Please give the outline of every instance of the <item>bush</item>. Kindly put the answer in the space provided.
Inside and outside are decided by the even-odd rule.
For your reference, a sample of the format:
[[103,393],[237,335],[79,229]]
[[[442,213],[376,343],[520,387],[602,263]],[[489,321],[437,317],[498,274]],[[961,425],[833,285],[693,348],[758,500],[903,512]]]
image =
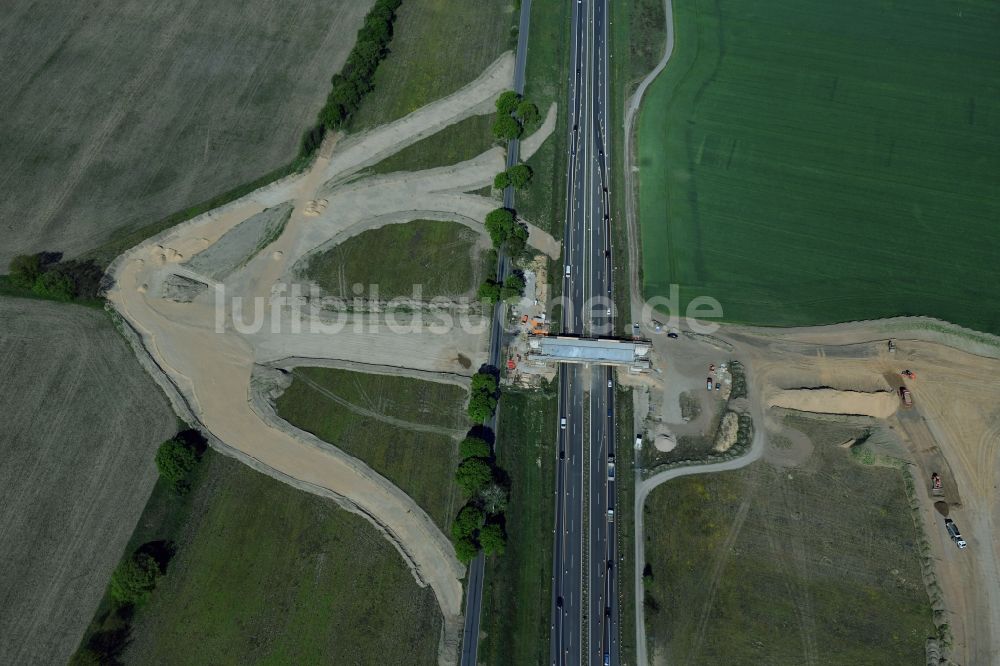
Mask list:
[[493,134],[497,139],[508,140],[519,138],[523,130],[519,122],[514,118],[508,115],[504,115],[497,118],[492,127]]
[[175,438],[162,443],[156,453],[155,460],[160,476],[171,484],[176,491],[183,492],[187,489],[188,478],[191,472],[197,464],[198,458],[197,454],[192,447],[179,439]]
[[156,559],[146,553],[136,553],[120,564],[112,575],[110,583],[110,592],[113,599],[123,604],[137,604],[143,602],[154,588],[162,572]]
[[473,505],[465,505],[460,511],[453,522],[451,530],[453,539],[457,541],[467,537],[475,537],[478,530],[483,521],[484,517],[482,510]]
[[506,172],[510,182],[516,189],[523,189],[529,182],[533,174],[531,168],[524,164],[519,164],[512,167]]
[[11,283],[19,287],[31,289],[42,272],[41,257],[37,254],[31,255],[19,255],[14,257],[9,264],[9,275]]
[[490,305],[493,305],[498,302],[501,297],[502,290],[500,285],[491,279],[487,279],[480,286],[477,293],[479,299],[486,302]]
[[76,293],[74,285],[72,281],[68,276],[57,270],[53,269],[43,273],[38,277],[32,287],[32,291],[37,295],[43,298],[47,298],[60,301],[70,301],[75,297]]
[[484,458],[468,458],[460,463],[455,474],[455,479],[460,488],[470,497],[474,496],[488,487],[493,479],[493,471],[489,461]]
[[511,180],[509,175],[506,171],[496,174],[494,179],[493,186],[495,189],[502,190],[509,186],[511,184]]
[[513,91],[509,90],[501,93],[496,102],[496,107],[497,111],[500,116],[509,116],[517,110],[521,99],[520,95]]
[[533,126],[538,123],[540,116],[538,108],[535,104],[523,99],[517,106],[516,111],[517,115],[526,126]]

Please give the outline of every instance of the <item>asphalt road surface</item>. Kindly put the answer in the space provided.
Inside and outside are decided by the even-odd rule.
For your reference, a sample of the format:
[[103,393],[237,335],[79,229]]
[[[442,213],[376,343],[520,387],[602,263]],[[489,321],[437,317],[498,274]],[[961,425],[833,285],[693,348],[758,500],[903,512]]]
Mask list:
[[[466,605],[460,662],[462,666],[475,666],[478,660],[478,644],[480,631],[483,584],[485,573],[485,557],[481,552],[470,564],[466,588]],[[523,94],[531,5],[531,0],[522,0],[519,22],[518,40],[515,65],[514,90]],[[488,364],[500,368],[505,311],[503,301],[495,306],[492,321]],[[519,141],[515,139],[508,142],[507,157],[507,169],[516,164],[519,157]],[[509,269],[508,258],[500,253],[497,270],[498,280],[502,282]],[[514,187],[508,187],[504,192],[503,201],[504,207],[512,209],[514,204]],[[499,408],[497,412],[487,425],[496,433]]]
[[[573,364],[560,369],[560,424],[557,452],[556,506],[550,664],[619,664],[617,562],[615,522],[615,483],[612,477],[615,439],[614,414],[614,375],[610,368],[595,365],[587,372]],[[573,10],[568,110],[567,205],[563,302],[563,334],[593,337],[613,334],[614,311],[611,260],[608,147],[607,0],[577,1]]]

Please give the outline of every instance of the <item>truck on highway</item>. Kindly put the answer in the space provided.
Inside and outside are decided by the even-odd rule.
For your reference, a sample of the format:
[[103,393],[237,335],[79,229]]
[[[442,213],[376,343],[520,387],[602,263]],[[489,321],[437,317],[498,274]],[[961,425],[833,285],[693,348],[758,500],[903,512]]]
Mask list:
[[615,478],[615,464],[612,462],[608,462],[607,469],[607,477],[609,481],[613,481]]
[[959,549],[963,549],[967,547],[967,542],[963,538],[957,526],[951,518],[945,518],[945,525],[950,537],[955,543]]

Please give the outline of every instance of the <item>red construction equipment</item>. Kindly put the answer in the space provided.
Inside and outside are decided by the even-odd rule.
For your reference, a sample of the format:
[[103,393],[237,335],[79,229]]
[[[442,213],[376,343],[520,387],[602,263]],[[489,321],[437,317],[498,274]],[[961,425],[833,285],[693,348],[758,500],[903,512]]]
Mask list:
[[901,375],[909,379],[916,379],[916,374],[910,370],[908,369],[904,369],[901,373]]

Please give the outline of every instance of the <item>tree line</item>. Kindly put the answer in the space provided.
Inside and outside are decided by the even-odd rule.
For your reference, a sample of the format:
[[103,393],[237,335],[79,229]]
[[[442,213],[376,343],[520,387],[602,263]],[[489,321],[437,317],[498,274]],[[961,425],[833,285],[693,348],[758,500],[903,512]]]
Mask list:
[[41,298],[65,302],[77,300],[92,300],[98,297],[103,271],[91,260],[61,260],[61,253],[48,252],[15,256],[10,262],[8,278],[11,285],[20,289],[30,290],[33,294]]
[[319,148],[327,131],[341,128],[358,108],[365,95],[373,89],[373,77],[378,66],[388,54],[388,46],[393,36],[393,27],[397,10],[403,0],[377,0],[366,16],[363,26],[357,33],[355,44],[341,72],[331,78],[332,87],[314,125],[305,132],[301,142],[300,157],[309,157]]

